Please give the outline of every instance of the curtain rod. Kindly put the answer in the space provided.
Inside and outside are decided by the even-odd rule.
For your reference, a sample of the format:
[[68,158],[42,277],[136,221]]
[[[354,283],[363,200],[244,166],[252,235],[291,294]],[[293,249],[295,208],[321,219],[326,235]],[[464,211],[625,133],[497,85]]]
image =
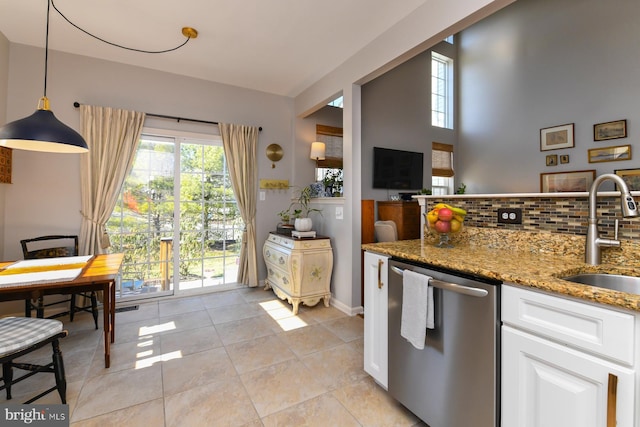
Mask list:
[[[175,116],[163,115],[151,113],[144,113],[148,116],[167,119],[175,120],[178,122],[183,121],[187,121],[206,124],[218,125],[218,122],[213,121],[209,121],[197,119],[184,118]],[[75,108],[79,108],[81,104],[77,101],[73,103]],[[258,130],[262,132],[262,127],[259,127]]]

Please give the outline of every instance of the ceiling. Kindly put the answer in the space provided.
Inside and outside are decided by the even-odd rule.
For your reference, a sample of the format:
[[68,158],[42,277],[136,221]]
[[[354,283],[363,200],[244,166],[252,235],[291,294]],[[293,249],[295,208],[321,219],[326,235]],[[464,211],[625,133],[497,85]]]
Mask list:
[[[185,41],[180,28],[187,26],[195,28],[200,34],[178,50],[161,54],[133,52],[111,46],[88,36],[65,21],[52,7],[50,12],[49,49],[56,50],[139,66],[280,95],[294,97],[324,76],[428,0],[390,0],[176,0],[53,0],[56,7],[71,21],[85,30],[110,42],[142,50],[162,50],[176,47]],[[13,43],[44,47],[47,9],[47,0],[0,0],[0,31]]]

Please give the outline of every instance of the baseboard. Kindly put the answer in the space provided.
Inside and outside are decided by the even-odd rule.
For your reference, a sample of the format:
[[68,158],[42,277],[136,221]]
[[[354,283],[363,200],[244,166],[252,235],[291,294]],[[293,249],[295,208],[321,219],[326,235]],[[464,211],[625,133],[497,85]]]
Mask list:
[[354,316],[358,314],[363,313],[363,306],[351,307],[333,298],[332,297],[329,304],[344,313],[350,316]]

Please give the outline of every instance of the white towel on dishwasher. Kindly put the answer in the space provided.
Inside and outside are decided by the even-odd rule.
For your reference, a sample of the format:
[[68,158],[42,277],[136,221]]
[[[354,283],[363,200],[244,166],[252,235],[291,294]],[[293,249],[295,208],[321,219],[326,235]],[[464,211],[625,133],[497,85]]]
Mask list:
[[403,272],[403,296],[401,320],[401,336],[408,340],[416,349],[423,349],[426,337],[426,328],[434,329],[434,318],[433,287],[428,285],[431,277],[405,269]]

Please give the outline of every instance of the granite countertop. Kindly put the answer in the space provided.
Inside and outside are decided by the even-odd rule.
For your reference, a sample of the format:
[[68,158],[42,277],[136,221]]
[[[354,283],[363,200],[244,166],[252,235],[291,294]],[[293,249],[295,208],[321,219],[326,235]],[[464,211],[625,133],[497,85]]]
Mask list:
[[640,249],[632,242],[623,242],[620,249],[603,251],[603,263],[595,267],[584,263],[584,236],[569,236],[552,233],[540,233],[476,228],[466,227],[454,240],[454,248],[440,248],[435,246],[435,237],[427,235],[425,239],[363,244],[362,249],[403,259],[502,281],[616,307],[640,312],[640,295],[605,289],[566,281],[560,278],[580,273],[604,273],[640,276]]

